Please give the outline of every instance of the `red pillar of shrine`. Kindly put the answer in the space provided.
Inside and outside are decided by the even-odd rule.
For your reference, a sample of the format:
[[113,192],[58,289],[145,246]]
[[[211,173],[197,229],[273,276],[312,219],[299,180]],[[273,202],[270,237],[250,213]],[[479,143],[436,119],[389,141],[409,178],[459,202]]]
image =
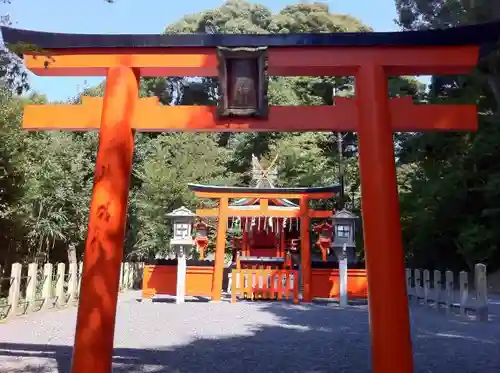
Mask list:
[[96,163],[94,185],[91,202],[88,230],[85,251],[72,364],[72,373],[109,373],[112,369],[112,355],[120,270],[123,254],[129,187],[132,167],[133,147],[133,133],[131,127],[135,107],[139,97],[139,74],[131,68],[121,66],[108,69],[101,119],[99,145]]
[[404,258],[402,243],[398,194],[396,179],[394,152],[388,97],[388,79],[382,66],[368,62],[360,68],[356,77],[356,99],[358,110],[358,125],[364,241],[368,279],[369,307],[372,350],[372,368],[374,373],[413,373],[413,362],[407,292],[406,288]]
[[302,279],[303,291],[303,302],[308,303],[312,302],[311,289],[312,274],[311,263],[310,227],[309,206],[309,199],[303,196],[300,200],[300,246]]
[[285,239],[285,232],[283,224],[284,223],[284,219],[282,218],[280,219],[279,220],[279,225],[280,229],[279,236],[280,239],[279,244],[279,256],[284,259],[285,259],[286,246]]
[[242,242],[241,255],[244,256],[248,256],[248,235],[247,226],[250,225],[246,217],[242,219],[242,225],[243,229],[242,236]]

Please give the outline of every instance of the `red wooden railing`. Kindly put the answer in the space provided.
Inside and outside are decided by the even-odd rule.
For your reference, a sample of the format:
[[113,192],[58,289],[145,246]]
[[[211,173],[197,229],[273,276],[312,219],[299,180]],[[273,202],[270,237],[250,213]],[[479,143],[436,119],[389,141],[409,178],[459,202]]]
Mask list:
[[231,277],[231,296],[232,302],[236,302],[237,297],[251,299],[264,299],[291,300],[295,303],[299,303],[299,278],[298,271],[294,270],[276,269],[233,269]]

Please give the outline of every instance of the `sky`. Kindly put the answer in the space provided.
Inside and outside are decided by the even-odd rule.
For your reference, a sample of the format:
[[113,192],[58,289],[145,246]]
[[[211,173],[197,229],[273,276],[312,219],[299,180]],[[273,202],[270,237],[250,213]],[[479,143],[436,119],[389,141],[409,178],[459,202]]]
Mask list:
[[[112,4],[99,0],[13,0],[10,5],[0,4],[0,14],[8,13],[14,22],[13,27],[41,31],[67,33],[81,33],[98,34],[111,33],[118,34],[123,33],[132,34],[162,33],[166,26],[177,21],[185,15],[217,7],[223,4],[224,0],[117,0]],[[353,15],[364,23],[373,27],[375,31],[398,31],[394,21],[397,16],[393,0],[326,0],[331,12]],[[51,100],[65,100],[75,96],[85,88],[97,85],[103,79],[98,77],[38,77],[30,74],[30,84],[33,90],[45,94]],[[276,12],[287,5],[307,1],[285,0],[261,0],[257,2]]]

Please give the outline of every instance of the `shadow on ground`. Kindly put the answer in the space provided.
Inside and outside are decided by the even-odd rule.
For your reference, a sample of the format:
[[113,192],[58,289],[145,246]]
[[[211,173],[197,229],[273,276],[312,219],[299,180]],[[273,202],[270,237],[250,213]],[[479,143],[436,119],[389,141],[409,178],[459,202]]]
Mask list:
[[[347,310],[328,305],[290,305],[273,303],[255,305],[258,311],[272,313],[279,321],[279,325],[254,326],[247,335],[237,335],[224,338],[207,338],[193,339],[189,344],[174,346],[159,346],[146,349],[114,348],[114,372],[128,373],[143,372],[201,373],[208,372],[226,373],[241,372],[314,373],[333,372],[370,373],[368,317],[366,307],[351,307]],[[480,373],[498,372],[500,367],[499,339],[487,338],[491,334],[491,323],[479,323],[475,321],[461,321],[434,314],[430,319],[427,310],[412,309],[413,336],[416,372],[439,373],[443,372]],[[0,343],[0,359],[8,358],[26,362],[18,368],[14,365],[6,370],[0,367],[1,373],[70,373],[72,346],[10,343]]]

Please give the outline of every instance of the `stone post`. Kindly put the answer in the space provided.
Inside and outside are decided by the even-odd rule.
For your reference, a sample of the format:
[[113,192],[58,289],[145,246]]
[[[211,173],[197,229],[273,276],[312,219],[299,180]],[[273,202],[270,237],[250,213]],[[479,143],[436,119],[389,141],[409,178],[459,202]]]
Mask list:
[[125,262],[124,264],[123,271],[124,276],[123,279],[123,289],[125,290],[129,289],[130,285],[130,281],[132,268],[131,267],[129,262]]
[[460,314],[461,316],[465,316],[466,312],[466,308],[468,299],[468,273],[462,270],[459,274],[460,298],[459,303],[460,301]]
[[8,315],[16,315],[20,299],[20,291],[21,279],[22,267],[21,263],[13,263],[11,267],[10,285],[9,292],[8,300],[9,310]]
[[428,306],[429,299],[430,295],[430,274],[429,270],[425,269],[423,272],[423,293],[424,305],[427,306]]
[[69,281],[68,285],[69,301],[74,302],[77,300],[78,288],[78,264],[76,261],[74,262],[69,263]]
[[136,267],[134,262],[130,262],[132,263],[129,263],[129,267],[127,283],[127,289],[129,289],[129,290],[134,288],[134,282],[136,270]]
[[480,321],[488,321],[488,306],[487,283],[487,270],[486,265],[482,264],[475,264],[475,282],[477,305],[476,307],[477,317]]
[[28,280],[26,292],[27,311],[31,311],[34,307],[36,299],[37,277],[38,266],[36,262],[28,264],[28,276],[27,280]]
[[464,271],[460,271],[459,275],[460,285],[460,314],[461,316],[465,316],[467,309],[467,302],[469,299],[469,275],[468,273]]
[[421,297],[422,299],[422,293],[421,289],[422,283],[421,273],[420,269],[415,269],[415,284],[414,282],[415,290],[416,302],[417,306],[420,302]]
[[80,294],[81,284],[83,269],[83,261],[80,261],[78,264],[78,283],[77,287],[78,291],[78,298],[80,298]]
[[177,250],[177,257],[178,261],[177,266],[177,272],[176,295],[176,304],[185,303],[186,276],[186,272],[187,268],[186,261],[186,257],[185,253],[184,246],[179,246]]
[[119,290],[122,291],[123,291],[124,285],[124,264],[122,261],[120,268],[120,273],[119,286]]
[[56,305],[59,306],[63,306],[66,302],[64,289],[65,277],[65,263],[58,263],[57,268],[56,290]]
[[48,308],[52,299],[53,295],[52,286],[53,278],[53,264],[49,263],[44,264],[43,283],[42,292],[43,304],[42,308]]
[[406,283],[407,287],[407,291],[409,299],[412,300],[413,295],[412,280],[412,271],[410,268],[406,268],[405,271]]
[[347,250],[347,245],[344,243],[339,256],[338,255],[339,267],[339,289],[340,293],[339,298],[339,303],[340,307],[348,307],[348,273]]
[[446,312],[449,313],[451,312],[454,299],[454,279],[453,272],[449,270],[448,269],[445,273],[446,289],[446,308],[447,306]]
[[436,309],[439,313],[440,307],[441,298],[442,286],[442,275],[441,271],[437,270],[434,270],[434,300]]

